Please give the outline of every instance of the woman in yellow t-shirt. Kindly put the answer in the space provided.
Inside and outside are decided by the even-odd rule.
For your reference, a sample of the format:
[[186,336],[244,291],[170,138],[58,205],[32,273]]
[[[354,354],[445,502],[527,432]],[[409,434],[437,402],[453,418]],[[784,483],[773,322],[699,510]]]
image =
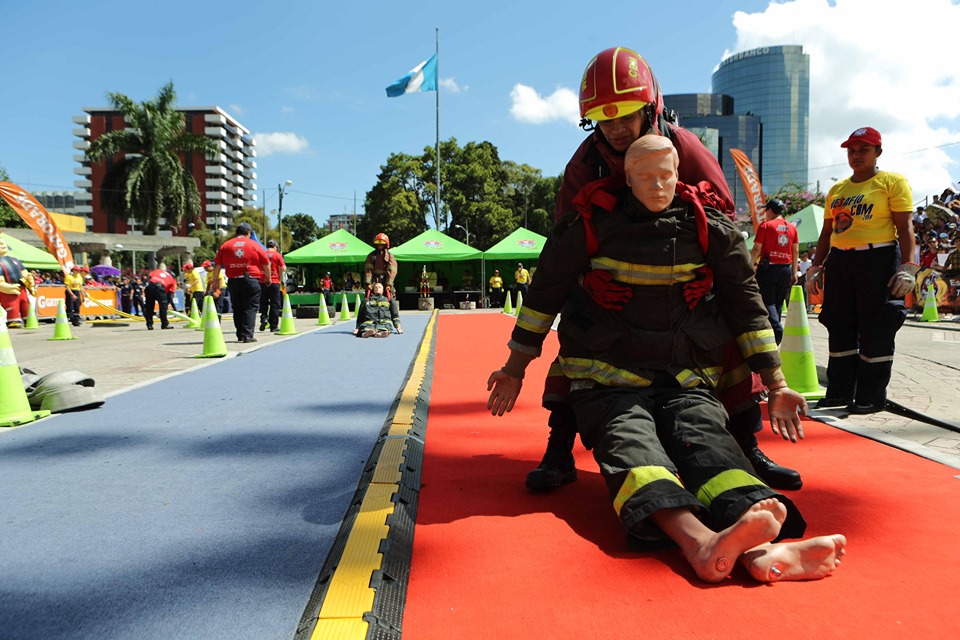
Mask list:
[[854,131],[840,147],[847,149],[847,158],[854,175],[836,183],[826,197],[823,227],[820,234],[815,256],[807,276],[810,281],[824,274],[824,300],[819,320],[828,330],[830,355],[827,367],[828,384],[825,398],[818,403],[818,408],[845,407],[853,414],[868,414],[883,410],[886,403],[886,390],[892,371],[895,337],[907,314],[903,297],[915,287],[918,265],[911,262],[916,247],[912,221],[913,205],[911,188],[903,176],[877,169],[877,160],[883,152],[880,133],[873,128],[865,127]]

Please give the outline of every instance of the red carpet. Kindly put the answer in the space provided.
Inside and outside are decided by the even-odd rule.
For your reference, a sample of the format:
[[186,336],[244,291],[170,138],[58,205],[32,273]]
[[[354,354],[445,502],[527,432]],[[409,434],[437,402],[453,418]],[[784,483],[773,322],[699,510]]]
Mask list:
[[808,536],[840,532],[848,537],[848,552],[840,569],[827,579],[811,582],[758,585],[738,569],[722,586],[700,583],[677,550],[643,554],[629,550],[590,453],[576,445],[580,480],[548,495],[529,494],[522,485],[526,472],[538,464],[546,439],[546,412],[539,407],[544,373],[556,350],[555,335],[548,339],[547,353],[529,368],[518,406],[506,417],[494,418],[485,411],[487,375],[505,361],[512,318],[488,314],[441,315],[408,599],[402,623],[405,639],[573,638],[799,638],[940,638],[960,636],[955,604],[960,590],[960,550],[956,547],[960,528],[960,481],[956,470],[811,421],[804,423],[808,439],[794,446],[765,431],[760,444],[773,459],[802,471],[806,486],[792,495],[809,523]]

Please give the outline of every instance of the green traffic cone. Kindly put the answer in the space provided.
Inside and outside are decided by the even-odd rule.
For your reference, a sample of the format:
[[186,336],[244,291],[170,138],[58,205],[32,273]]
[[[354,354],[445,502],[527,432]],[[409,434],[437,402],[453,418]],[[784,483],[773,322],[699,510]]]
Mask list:
[[512,315],[514,313],[512,304],[510,291],[506,291],[505,296],[505,300],[503,308],[503,313]]
[[196,299],[191,297],[191,303],[188,323],[184,327],[194,329],[202,328],[202,320],[197,306]]
[[790,293],[790,305],[785,317],[783,338],[780,345],[781,369],[789,388],[799,393],[809,400],[823,398],[826,392],[819,384],[802,287],[794,284]]
[[936,293],[933,285],[929,285],[925,297],[923,310],[921,318],[921,322],[931,322],[935,323],[939,321],[939,318]]
[[278,335],[298,335],[299,333],[296,329],[288,294],[284,294],[283,301],[282,313]]
[[58,300],[57,315],[56,315],[54,336],[47,340],[71,340],[75,339],[72,335],[70,328],[70,324],[66,314],[63,300]]
[[34,297],[29,306],[28,315],[25,324],[23,328],[28,330],[39,329],[39,326],[36,308],[38,298]]
[[523,292],[519,291],[517,293],[517,301],[516,308],[514,314],[515,315],[519,315],[522,305],[523,300],[522,293]]
[[347,293],[343,292],[341,295],[341,305],[340,310],[339,321],[348,321],[351,319],[347,297]]
[[50,413],[49,411],[33,411],[30,406],[12,344],[7,325],[7,312],[0,306],[0,427],[15,426],[33,421]]
[[205,298],[202,323],[204,330],[203,353],[194,357],[202,358],[224,357],[227,353],[226,346],[218,316],[211,296]]
[[362,299],[360,294],[358,292],[355,299],[355,306],[352,315],[353,318],[356,318],[359,313],[359,310],[362,304]]
[[319,310],[317,326],[327,326],[331,324],[331,321],[323,293],[320,293]]

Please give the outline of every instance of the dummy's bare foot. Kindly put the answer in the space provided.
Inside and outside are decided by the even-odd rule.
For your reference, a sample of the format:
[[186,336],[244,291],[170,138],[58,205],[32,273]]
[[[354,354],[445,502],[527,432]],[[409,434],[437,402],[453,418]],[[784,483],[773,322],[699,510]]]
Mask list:
[[820,579],[837,569],[845,552],[846,539],[841,533],[787,543],[765,544],[745,552],[741,561],[756,580],[763,582],[810,580]]
[[751,506],[733,525],[707,538],[686,558],[699,577],[708,582],[720,582],[730,574],[738,558],[746,551],[773,540],[778,534],[786,515],[786,507],[773,497],[761,501]]

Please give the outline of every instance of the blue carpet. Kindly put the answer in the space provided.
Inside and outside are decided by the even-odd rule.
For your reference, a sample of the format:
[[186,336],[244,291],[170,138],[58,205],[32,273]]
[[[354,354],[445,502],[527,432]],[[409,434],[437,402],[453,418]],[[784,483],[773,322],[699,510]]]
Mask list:
[[0,434],[0,489],[4,498],[0,521],[0,635],[4,640],[77,638],[118,639],[224,638],[291,639],[357,484],[361,472],[415,354],[429,315],[405,316],[405,333],[385,340],[353,338],[352,323],[327,328],[109,398],[98,410],[63,415]]

